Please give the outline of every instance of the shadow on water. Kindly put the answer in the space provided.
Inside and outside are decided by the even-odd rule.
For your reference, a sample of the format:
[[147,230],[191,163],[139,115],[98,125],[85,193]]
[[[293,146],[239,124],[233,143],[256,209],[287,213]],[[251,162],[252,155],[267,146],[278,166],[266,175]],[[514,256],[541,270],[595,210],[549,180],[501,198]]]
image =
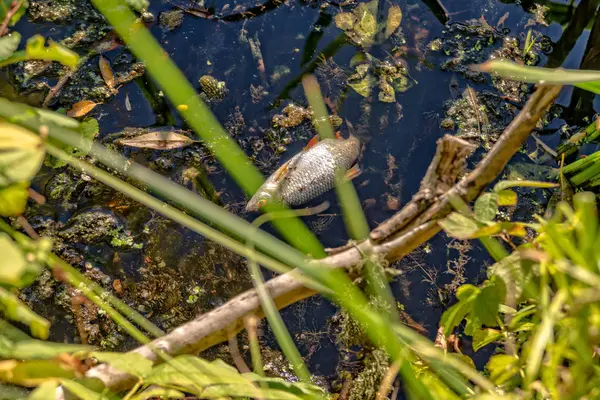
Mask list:
[[[439,53],[424,55],[426,45],[436,38],[443,37],[450,24],[483,17],[491,26],[502,20],[503,32],[524,39],[535,3],[548,3],[550,25],[535,28],[552,39],[554,51],[548,55],[541,54],[541,64],[555,67],[563,65],[600,69],[596,49],[600,48],[600,18],[593,17],[597,1],[581,0],[577,6],[553,2],[473,0],[394,0],[403,9],[402,38],[370,48],[373,57],[403,56],[414,84],[405,92],[396,94],[396,103],[379,103],[375,95],[368,101],[343,84],[352,58],[358,51],[333,24],[333,16],[348,5],[333,2],[269,1],[259,5],[248,5],[235,0],[229,4],[222,1],[184,15],[181,25],[171,31],[155,22],[150,30],[192,83],[198,87],[198,78],[208,74],[226,82],[229,92],[224,101],[209,105],[218,118],[267,175],[302,147],[313,134],[309,122],[274,135],[270,119],[291,101],[306,105],[299,78],[306,72],[316,72],[326,97],[342,116],[360,129],[368,143],[361,162],[364,172],[355,182],[371,228],[390,216],[415,193],[444,130],[440,128],[447,101],[470,85],[479,90],[493,90],[488,80],[474,82],[459,73],[439,69],[448,56]],[[197,236],[169,223],[110,190],[94,188],[63,169],[44,171],[35,186],[49,198],[49,206],[30,215],[39,229],[61,223],[47,232],[63,232],[65,258],[81,266],[85,260],[109,276],[107,286],[117,278],[139,297],[130,299],[145,313],[168,327],[216,306],[248,286],[242,259],[220,252]],[[470,250],[440,234],[430,244],[399,263],[405,274],[393,282],[394,292],[407,313],[434,338],[441,313],[453,298],[439,289],[453,282],[455,275],[446,271],[458,261],[465,281],[480,282],[490,259],[476,242]],[[145,76],[134,79],[90,114],[100,121],[100,139],[110,145],[111,134],[129,127],[187,126],[152,81]],[[227,208],[241,214],[245,197],[223,170],[199,146],[163,153],[124,148],[125,155],[193,188],[185,173],[190,166],[208,171],[207,176]],[[302,340],[304,331],[326,332],[335,307],[316,296],[281,312],[304,352],[309,352],[312,371],[328,376],[335,375],[337,354],[331,334],[311,336],[311,342]],[[101,206],[109,214],[114,231],[130,235],[142,248],[114,246],[114,237],[78,247],[69,244],[64,231],[73,228],[72,218]],[[348,238],[336,205],[323,215],[305,218],[327,248],[344,244]],[[593,113],[591,97],[576,90],[570,99],[560,98],[569,111],[562,117],[572,123]],[[37,32],[56,39],[73,32],[74,26],[25,22],[18,26],[24,37]],[[187,4],[153,0],[150,11],[156,16]],[[115,65],[132,56],[122,47],[103,54]],[[54,338],[64,340],[64,325],[53,325]],[[156,301],[146,298],[161,291],[176,293]],[[178,315],[167,312],[178,302],[183,303]],[[172,285],[160,282],[170,275],[180,282]],[[59,98],[54,107],[69,106],[67,98]],[[487,356],[485,352],[475,359],[480,366]],[[6,96],[5,81],[0,78],[0,91]],[[58,195],[48,191],[59,188],[57,181],[64,183]],[[260,59],[252,48],[250,41],[259,47]],[[135,289],[136,281],[147,291]],[[586,44],[582,37],[596,38]],[[549,135],[549,143],[560,138]],[[331,192],[324,199],[335,200]],[[501,47],[501,40],[491,46]]]

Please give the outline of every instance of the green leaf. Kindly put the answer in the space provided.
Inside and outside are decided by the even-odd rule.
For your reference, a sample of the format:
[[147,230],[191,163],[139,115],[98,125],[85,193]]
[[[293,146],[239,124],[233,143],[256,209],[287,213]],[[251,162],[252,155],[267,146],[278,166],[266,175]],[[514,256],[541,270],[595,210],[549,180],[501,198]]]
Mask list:
[[486,325],[490,327],[497,326],[497,319],[499,306],[504,301],[506,294],[506,287],[503,282],[499,277],[493,276],[491,279],[485,282],[474,300],[471,313],[467,317],[468,325],[465,333],[472,335],[482,325]]
[[428,369],[424,369],[418,376],[418,379],[423,382],[435,400],[459,400],[462,398],[456,395],[436,374],[432,372]]
[[13,32],[5,36],[0,37],[0,62],[12,56],[17,49],[19,45],[21,39],[21,35],[17,32]]
[[444,219],[437,223],[452,237],[459,239],[469,239],[479,228],[478,224],[474,220],[463,215],[457,212],[452,212]]
[[490,377],[496,384],[500,385],[506,382],[519,373],[520,368],[519,359],[514,356],[501,354],[499,355],[493,355],[487,365],[490,372]]
[[64,353],[88,352],[94,350],[94,347],[85,345],[58,343],[32,339],[15,342],[8,340],[3,340],[6,338],[0,337],[0,357],[5,358],[17,358],[21,360],[46,359],[50,359]]
[[471,239],[484,237],[489,236],[497,235],[501,233],[505,233],[512,236],[525,237],[528,232],[524,229],[531,224],[527,224],[518,222],[497,222],[487,226],[480,228],[469,237]]
[[27,267],[27,262],[21,249],[8,235],[2,232],[0,235],[0,251],[2,255],[0,263],[0,282],[9,284],[15,286],[18,284]]
[[152,398],[159,397],[167,399],[180,399],[185,397],[184,393],[174,389],[164,388],[149,388],[138,394],[132,397],[131,400],[146,400]]
[[78,398],[82,400],[117,400],[121,398],[115,395],[116,394],[111,393],[106,390],[98,391],[93,390],[87,386],[75,380],[61,379],[60,381],[61,385]]
[[495,217],[497,213],[498,209],[498,195],[495,193],[483,193],[476,201],[474,206],[475,218],[480,221],[485,222],[492,221]]
[[0,287],[0,303],[5,316],[9,319],[28,325],[33,336],[43,339],[47,339],[49,333],[50,323],[46,320],[33,312],[13,294],[5,289]]
[[370,73],[370,69],[369,64],[364,64],[360,64],[355,67],[356,72],[348,78],[348,85],[353,89],[359,94],[364,97],[369,97],[373,89],[377,84],[377,79]]
[[41,140],[39,137],[28,130],[17,125],[4,122],[0,122],[0,187],[8,186],[14,183],[18,183],[27,182],[33,178],[39,169],[44,156],[44,151]]
[[323,389],[315,385],[308,384],[301,382],[290,382],[281,378],[273,377],[263,377],[253,373],[247,373],[242,376],[262,385],[265,385],[270,388],[285,391],[300,396],[322,397],[326,394]]
[[234,368],[220,360],[209,362],[200,358],[186,355],[175,358],[167,363],[154,367],[149,375],[144,378],[144,384],[174,388],[196,394],[204,398],[241,397],[254,397],[272,400],[298,400],[304,397],[300,397],[293,393],[305,393],[307,387],[295,386],[293,390],[277,381],[264,381],[272,385],[276,385],[278,389],[272,388],[258,388],[253,381],[260,378],[253,374],[242,375]]
[[[161,386],[170,385],[176,385],[182,387],[194,386],[196,384],[204,386],[218,383],[227,384],[245,384],[249,382],[246,378],[242,377],[236,369],[226,364],[220,360],[209,362],[200,358],[186,355],[175,358],[168,363],[162,364],[153,368],[150,374],[145,377],[144,381],[148,384],[153,384]],[[179,371],[184,371],[188,374],[183,374]]]
[[39,385],[29,396],[26,400],[44,400],[51,399],[56,397],[56,390],[58,386],[58,382],[54,381],[47,381],[49,382],[44,382]]
[[450,334],[455,327],[459,325],[468,313],[472,311],[473,303],[480,291],[480,289],[470,284],[460,286],[457,292],[457,296],[458,302],[446,310],[443,314],[440,321],[440,326],[444,326],[444,334],[446,335]]
[[511,187],[520,187],[543,188],[554,188],[559,186],[558,184],[549,182],[545,182],[526,180],[504,180],[506,181],[501,181],[497,183],[494,187],[493,191],[497,193],[502,191]]
[[399,27],[402,19],[402,12],[400,6],[394,5],[389,8],[385,32],[385,38],[389,38]]
[[483,347],[489,344],[500,340],[503,336],[501,331],[496,329],[486,328],[481,329],[477,329],[473,332],[472,339],[472,347],[474,351],[477,351]]
[[74,377],[75,373],[72,368],[57,360],[32,360],[24,361],[10,360],[0,361],[0,381],[23,386],[36,386],[45,382],[54,381],[58,378],[65,378],[70,379]]
[[201,394],[202,398],[211,399],[236,398],[260,398],[264,400],[306,400],[306,396],[301,397],[289,392],[265,388],[258,388],[251,384],[219,384],[210,386],[201,390]]
[[334,20],[336,25],[339,29],[345,30],[349,30],[353,27],[356,20],[355,16],[351,13],[349,13],[341,12],[336,15]]
[[45,39],[40,35],[35,35],[29,39],[25,50],[26,54],[29,59],[34,59],[59,62],[71,68],[75,68],[79,62],[79,58],[78,54],[67,48],[55,42],[51,41],[49,42],[48,47],[45,47]]
[[19,183],[14,183],[6,187],[0,189],[0,216],[6,217],[13,216],[17,216],[24,213],[28,197],[28,190],[29,184],[21,182]]
[[137,353],[100,352],[94,352],[89,355],[101,362],[110,364],[113,367],[121,371],[134,376],[142,378],[150,374],[152,370],[153,362],[150,360]]
[[497,192],[498,198],[498,205],[501,206],[512,206],[516,205],[518,198],[516,192],[509,190],[504,189],[506,190],[501,190]]
[[43,161],[44,153],[43,149],[39,151],[19,150],[18,150],[0,152],[0,186],[7,186],[13,183],[29,181],[35,176]]
[[361,3],[350,13],[339,13],[335,18],[336,26],[344,31],[349,38],[357,45],[365,47],[369,47],[373,44],[377,30],[377,23],[376,19],[377,9],[377,0],[374,0],[368,3]]

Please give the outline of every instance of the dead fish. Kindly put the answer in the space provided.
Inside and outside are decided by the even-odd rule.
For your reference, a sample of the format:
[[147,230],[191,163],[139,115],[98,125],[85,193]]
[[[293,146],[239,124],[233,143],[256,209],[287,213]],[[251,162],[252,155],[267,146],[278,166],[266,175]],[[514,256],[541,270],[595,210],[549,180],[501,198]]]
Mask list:
[[271,203],[282,203],[288,206],[296,206],[301,205],[331,190],[335,185],[335,172],[337,168],[344,168],[346,179],[351,180],[360,174],[360,168],[355,164],[360,152],[360,140],[352,135],[347,139],[342,138],[338,131],[336,135],[337,139],[325,139],[320,142],[318,136],[314,137],[303,150],[285,163],[274,172],[257,191],[246,206],[246,211],[256,211]]

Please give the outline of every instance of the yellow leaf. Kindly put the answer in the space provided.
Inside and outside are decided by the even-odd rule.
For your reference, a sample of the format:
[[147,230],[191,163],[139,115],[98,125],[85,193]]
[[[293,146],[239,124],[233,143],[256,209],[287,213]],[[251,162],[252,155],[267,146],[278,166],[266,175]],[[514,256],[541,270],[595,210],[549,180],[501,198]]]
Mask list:
[[80,117],[85,115],[89,113],[93,109],[97,106],[97,103],[88,100],[84,100],[74,104],[72,108],[67,112],[67,116],[72,117]]
[[109,61],[101,55],[99,61],[99,68],[102,76],[106,84],[111,90],[114,89],[115,83],[114,73],[113,72]]
[[53,381],[62,378],[70,379],[75,377],[75,373],[72,369],[56,360],[32,360],[20,362],[15,360],[8,360],[4,361],[0,361],[0,381],[29,387],[36,386],[44,382]]
[[0,122],[0,150],[11,149],[37,149],[41,144],[41,138],[37,135],[27,129],[20,126],[4,122]]

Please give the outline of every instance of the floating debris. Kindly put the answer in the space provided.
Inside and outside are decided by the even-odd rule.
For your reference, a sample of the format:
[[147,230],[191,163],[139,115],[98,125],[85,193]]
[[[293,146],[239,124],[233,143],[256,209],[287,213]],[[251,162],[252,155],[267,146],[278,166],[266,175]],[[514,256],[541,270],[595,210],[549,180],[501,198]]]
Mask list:
[[228,92],[225,81],[219,81],[215,78],[209,75],[205,75],[198,79],[205,98],[210,101],[222,101],[226,96]]
[[100,54],[99,63],[99,68],[102,76],[107,86],[113,91],[115,87],[115,78],[109,61],[104,57]]
[[[296,127],[306,120],[313,118],[313,113],[311,109],[302,107],[293,103],[289,103],[282,111],[282,114],[275,115],[272,119],[272,123],[274,127],[289,128]],[[333,128],[337,128],[342,125],[343,121],[338,115],[330,115],[329,118]]]
[[382,102],[391,103],[396,101],[395,96],[396,92],[406,92],[413,82],[409,79],[408,72],[406,65],[402,62],[394,60],[388,61],[381,61],[367,54],[363,55],[355,56],[351,62],[351,65],[355,65],[355,73],[348,77],[348,85],[363,97],[369,97],[375,87],[379,88],[378,100]]
[[161,27],[168,31],[172,31],[178,28],[183,22],[184,15],[184,11],[180,9],[176,9],[174,10],[164,11],[159,14],[159,23]]
[[128,112],[130,112],[132,111],[132,107],[128,93],[127,92],[125,99],[125,107]]
[[387,19],[385,23],[378,23],[376,18],[377,14],[378,3],[376,0],[368,3],[361,3],[351,12],[341,12],[335,16],[335,20],[336,26],[344,31],[347,36],[357,45],[362,47],[367,48],[376,43],[381,43],[391,36],[398,28],[401,22],[402,14],[400,7],[396,5],[389,8]]
[[196,141],[188,137],[185,131],[153,131],[133,138],[125,139],[120,139],[116,141],[119,144],[126,146],[140,148],[145,148],[159,150],[169,150],[181,148],[187,146],[196,142]]

